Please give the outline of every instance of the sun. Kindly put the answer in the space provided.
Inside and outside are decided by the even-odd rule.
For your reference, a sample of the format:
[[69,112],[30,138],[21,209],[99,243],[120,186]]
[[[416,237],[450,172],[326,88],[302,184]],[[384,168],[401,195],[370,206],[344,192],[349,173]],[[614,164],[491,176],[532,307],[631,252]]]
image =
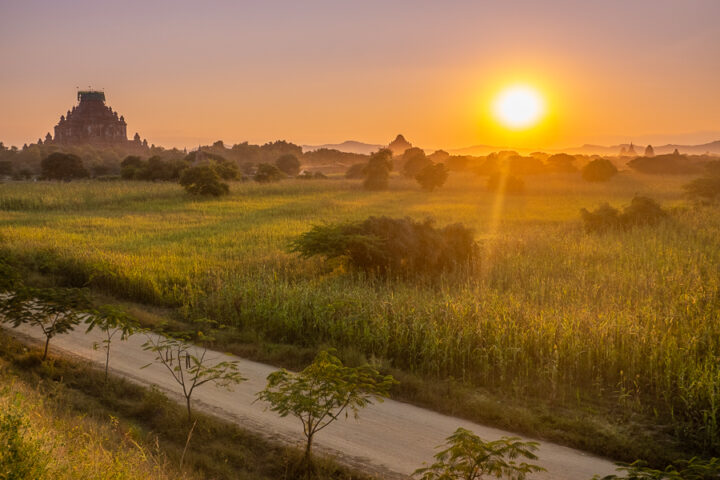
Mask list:
[[516,85],[507,88],[500,92],[496,98],[493,105],[493,111],[496,118],[503,125],[508,128],[517,130],[530,128],[538,123],[545,113],[545,103],[543,97],[535,88],[525,85]]

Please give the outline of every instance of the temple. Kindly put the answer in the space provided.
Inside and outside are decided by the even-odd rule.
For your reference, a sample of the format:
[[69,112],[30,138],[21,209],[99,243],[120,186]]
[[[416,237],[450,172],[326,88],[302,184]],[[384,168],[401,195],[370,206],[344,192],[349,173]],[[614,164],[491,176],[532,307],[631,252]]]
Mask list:
[[[129,146],[140,142],[138,133],[133,141],[127,140],[126,124],[124,117],[120,116],[105,104],[105,95],[104,91],[88,90],[86,91],[79,91],[77,95],[79,104],[62,116],[54,129],[55,134],[52,143],[64,145],[90,144],[107,146],[114,145],[120,145]],[[45,143],[51,138],[48,132]]]

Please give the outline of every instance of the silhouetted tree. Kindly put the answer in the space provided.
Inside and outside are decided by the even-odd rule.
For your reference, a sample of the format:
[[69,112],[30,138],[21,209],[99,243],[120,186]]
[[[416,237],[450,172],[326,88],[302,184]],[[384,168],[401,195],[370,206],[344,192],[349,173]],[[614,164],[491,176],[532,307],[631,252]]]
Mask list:
[[423,168],[415,177],[416,179],[423,189],[430,192],[437,188],[441,187],[447,179],[448,175],[448,169],[444,164],[439,163],[434,165],[429,165]]
[[392,152],[388,149],[382,149],[372,154],[365,168],[365,179],[363,185],[366,190],[382,190],[387,189],[389,181],[389,175],[392,168]]
[[520,194],[524,192],[525,188],[525,183],[523,179],[511,174],[496,172],[489,177],[486,187],[488,191],[512,194]]
[[13,172],[13,164],[11,161],[7,160],[4,160],[0,161],[0,176],[11,176]]
[[647,157],[652,157],[655,155],[654,148],[651,146],[653,145],[647,145],[644,155]]
[[598,158],[585,165],[582,170],[582,176],[586,181],[593,182],[603,182],[608,180],[618,173],[618,171],[614,164],[609,159]]
[[257,182],[262,183],[266,183],[277,182],[281,180],[285,177],[284,173],[279,170],[276,166],[269,164],[264,163],[257,166],[256,173],[254,179]]
[[67,153],[55,152],[44,158],[41,162],[41,173],[43,178],[51,180],[63,180],[68,181],[74,179],[85,178],[89,177],[89,173],[85,168],[81,159],[77,155]]
[[401,157],[403,175],[409,178],[413,178],[424,168],[432,164],[432,161],[428,159],[425,153],[422,149],[415,147],[406,150]]
[[229,191],[229,185],[220,181],[220,177],[212,166],[208,165],[200,165],[198,166],[190,167],[182,171],[179,183],[184,187],[187,192],[194,195],[217,196],[226,195]]
[[577,167],[575,165],[576,158],[574,156],[564,153],[560,153],[549,156],[547,160],[547,166],[549,171],[556,172],[564,172],[568,173],[577,171]]
[[280,157],[276,160],[275,164],[278,169],[284,173],[289,176],[296,176],[300,171],[300,162],[296,156],[292,154],[285,154]]
[[365,171],[367,164],[365,163],[358,163],[350,166],[347,170],[344,176],[349,179],[361,179],[365,178]]

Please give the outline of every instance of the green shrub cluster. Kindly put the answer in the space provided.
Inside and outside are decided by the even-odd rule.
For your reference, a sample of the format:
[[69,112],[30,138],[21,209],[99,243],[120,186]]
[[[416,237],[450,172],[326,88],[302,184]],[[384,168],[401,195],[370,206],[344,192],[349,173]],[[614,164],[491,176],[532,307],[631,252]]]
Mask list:
[[661,208],[659,204],[654,200],[650,198],[641,196],[637,196],[632,199],[630,205],[626,206],[622,212],[606,203],[602,205],[592,212],[584,208],[580,210],[585,229],[588,233],[603,232],[610,230],[624,230],[637,226],[657,224],[667,216],[667,212]]
[[408,218],[371,217],[361,222],[344,223],[318,226],[303,234],[292,243],[291,251],[297,252],[306,257],[317,255],[323,256],[328,259],[342,259],[354,268],[384,274],[437,273],[459,266],[467,265],[475,255],[477,247],[473,237],[473,231],[460,224],[449,225],[442,228],[435,228],[431,219],[419,223]]

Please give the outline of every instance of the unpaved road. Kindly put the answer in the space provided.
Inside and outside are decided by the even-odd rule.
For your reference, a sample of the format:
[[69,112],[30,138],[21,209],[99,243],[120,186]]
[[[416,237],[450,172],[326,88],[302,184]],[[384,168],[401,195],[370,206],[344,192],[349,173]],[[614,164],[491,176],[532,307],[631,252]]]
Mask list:
[[[518,436],[513,433],[492,428],[395,401],[387,400],[362,409],[358,421],[352,418],[339,420],[318,434],[315,445],[318,450],[334,456],[342,463],[389,478],[404,478],[425,462],[430,462],[437,446],[459,426],[473,431],[486,440],[494,440],[504,436]],[[238,361],[241,372],[248,380],[228,391],[208,384],[195,391],[193,395],[194,406],[235,422],[243,427],[280,441],[300,445],[303,439],[300,422],[294,418],[280,418],[259,402],[253,403],[256,393],[265,387],[267,375],[274,371],[274,367],[219,353],[208,353],[209,358]],[[153,362],[154,354],[141,349],[147,336],[138,333],[124,342],[113,341],[110,365],[112,372],[145,385],[155,385],[180,401],[180,389],[163,365],[154,364],[141,370],[142,366]],[[614,473],[615,469],[612,462],[572,449],[541,441],[537,463],[548,471],[529,477],[535,479],[574,480],[590,480],[595,474],[606,475]],[[76,331],[53,338],[50,345],[51,355],[62,351],[104,366],[105,352],[101,349],[93,349],[93,344],[102,342],[101,332],[95,330],[86,335],[82,324]],[[40,330],[22,326],[14,331],[33,340],[43,340]]]

